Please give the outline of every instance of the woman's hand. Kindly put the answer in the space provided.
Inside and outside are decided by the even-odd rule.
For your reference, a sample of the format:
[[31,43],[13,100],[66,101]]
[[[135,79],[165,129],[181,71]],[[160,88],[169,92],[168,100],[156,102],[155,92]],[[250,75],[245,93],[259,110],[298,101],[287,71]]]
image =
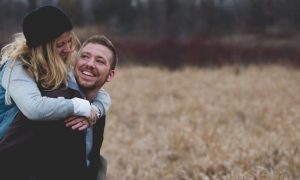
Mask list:
[[88,123],[89,121],[90,126],[93,126],[97,121],[100,117],[99,113],[97,111],[93,106],[91,109],[91,113],[89,114],[91,114],[89,118],[87,118]]

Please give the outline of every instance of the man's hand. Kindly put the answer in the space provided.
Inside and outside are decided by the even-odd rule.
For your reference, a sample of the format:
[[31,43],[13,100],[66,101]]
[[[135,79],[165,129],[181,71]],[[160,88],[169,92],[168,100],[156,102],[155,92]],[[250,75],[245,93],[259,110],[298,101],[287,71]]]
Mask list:
[[86,130],[89,126],[90,128],[90,124],[87,119],[87,118],[79,116],[72,116],[68,117],[65,121],[66,128],[67,127],[71,127],[73,130],[78,129],[80,131]]

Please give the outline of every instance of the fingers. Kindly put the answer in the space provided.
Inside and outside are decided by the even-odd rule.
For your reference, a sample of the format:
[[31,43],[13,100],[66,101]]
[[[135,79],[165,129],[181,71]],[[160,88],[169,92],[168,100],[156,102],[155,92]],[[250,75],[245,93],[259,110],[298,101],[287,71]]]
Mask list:
[[81,127],[78,128],[79,132],[80,131],[86,130],[89,126],[89,123],[86,121],[82,121],[84,122]]
[[71,121],[79,117],[80,116],[71,116],[67,118],[66,118],[64,122],[66,123]]
[[89,123],[89,124],[94,125],[96,123],[100,116],[98,112],[97,113],[97,109],[96,111],[93,107],[91,110],[91,114],[89,118],[87,119]]
[[77,129],[81,131],[87,129],[89,126],[89,122],[85,119],[87,118],[82,117],[74,116],[76,117],[72,116],[74,117],[70,117],[65,120],[65,123],[66,127],[70,127],[74,130]]
[[76,116],[72,116],[74,117],[71,117],[65,120],[66,127],[69,127],[74,125],[84,120],[86,118]]
[[82,131],[88,128],[89,127],[89,123],[85,120],[80,122],[79,122],[72,126],[71,127],[73,130],[78,129],[80,131]]

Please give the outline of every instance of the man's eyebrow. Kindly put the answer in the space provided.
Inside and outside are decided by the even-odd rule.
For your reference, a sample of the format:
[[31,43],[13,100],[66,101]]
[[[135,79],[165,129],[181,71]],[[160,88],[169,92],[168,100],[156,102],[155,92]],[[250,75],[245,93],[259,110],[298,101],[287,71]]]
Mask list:
[[90,52],[86,51],[82,51],[81,54],[92,54]]
[[96,55],[95,58],[98,58],[105,59],[105,57],[101,55]]

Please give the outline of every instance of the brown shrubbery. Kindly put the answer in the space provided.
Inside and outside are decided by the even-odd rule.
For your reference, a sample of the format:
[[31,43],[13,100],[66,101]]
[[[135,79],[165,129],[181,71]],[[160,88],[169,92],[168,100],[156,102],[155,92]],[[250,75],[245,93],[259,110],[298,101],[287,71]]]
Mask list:
[[120,40],[116,39],[115,41],[122,57],[122,63],[135,63],[145,65],[156,65],[174,68],[180,68],[186,65],[205,67],[210,66],[219,66],[237,64],[247,65],[254,64],[272,64],[272,63],[296,66],[300,66],[300,44],[298,48],[296,45],[280,44],[275,41],[275,44],[266,44],[259,40],[252,42],[243,41],[243,39],[238,43],[227,41],[228,42],[223,41],[223,38],[198,38],[186,40],[181,40],[170,38],[166,38],[158,40],[143,39],[138,40],[124,39]]

